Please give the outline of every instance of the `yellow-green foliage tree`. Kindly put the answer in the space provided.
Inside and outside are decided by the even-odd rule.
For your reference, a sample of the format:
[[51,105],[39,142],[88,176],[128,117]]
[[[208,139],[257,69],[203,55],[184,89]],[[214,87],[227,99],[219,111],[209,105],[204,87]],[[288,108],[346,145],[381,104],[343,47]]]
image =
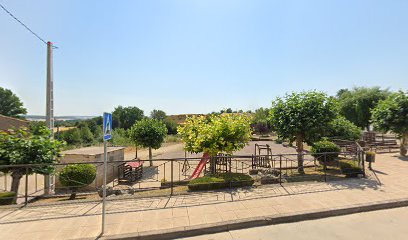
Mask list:
[[178,132],[182,139],[186,151],[197,153],[202,152],[207,153],[211,156],[215,156],[219,153],[224,153],[231,154],[235,151],[242,149],[247,144],[251,137],[251,119],[249,116],[242,114],[221,114],[223,115],[194,116],[186,119],[185,124],[182,126],[178,127]]

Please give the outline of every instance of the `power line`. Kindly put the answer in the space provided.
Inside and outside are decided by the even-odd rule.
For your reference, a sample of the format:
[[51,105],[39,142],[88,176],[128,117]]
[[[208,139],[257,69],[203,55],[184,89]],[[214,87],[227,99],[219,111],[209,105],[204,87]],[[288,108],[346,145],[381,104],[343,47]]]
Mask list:
[[[0,7],[8,14],[19,23],[27,30],[41,41],[45,44],[47,45],[47,42],[36,33],[33,31],[25,24],[21,21],[9,11],[0,3]],[[53,48],[57,48],[59,47],[53,46]]]

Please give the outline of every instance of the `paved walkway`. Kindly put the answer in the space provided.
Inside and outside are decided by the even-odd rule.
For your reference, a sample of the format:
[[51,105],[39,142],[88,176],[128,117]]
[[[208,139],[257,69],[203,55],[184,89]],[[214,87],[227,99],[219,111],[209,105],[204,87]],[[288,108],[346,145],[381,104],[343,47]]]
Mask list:
[[[106,232],[107,236],[120,234],[139,233],[149,231],[189,227],[205,224],[221,223],[227,221],[263,216],[304,212],[305,211],[315,211],[373,203],[380,201],[408,198],[408,178],[406,174],[408,167],[408,159],[399,158],[390,154],[377,155],[378,160],[368,179],[355,179],[325,183],[293,184],[245,189],[235,191],[217,192],[145,199],[125,199],[108,202],[108,209]],[[0,209],[0,239],[63,239],[96,238],[100,232],[101,212],[101,203],[89,203],[66,204],[51,206],[32,206],[20,209]]]

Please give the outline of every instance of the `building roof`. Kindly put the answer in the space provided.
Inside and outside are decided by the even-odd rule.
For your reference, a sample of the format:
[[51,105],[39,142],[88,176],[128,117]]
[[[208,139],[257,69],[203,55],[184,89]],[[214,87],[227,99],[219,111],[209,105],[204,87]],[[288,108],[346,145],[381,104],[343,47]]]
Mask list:
[[[93,146],[95,147],[88,147],[63,151],[62,154],[67,155],[99,155],[104,153],[104,149],[103,147],[99,147]],[[109,152],[125,149],[125,147],[108,147],[107,150]]]
[[29,127],[29,121],[21,119],[5,116],[0,114],[0,130],[2,130],[6,131],[13,128]]

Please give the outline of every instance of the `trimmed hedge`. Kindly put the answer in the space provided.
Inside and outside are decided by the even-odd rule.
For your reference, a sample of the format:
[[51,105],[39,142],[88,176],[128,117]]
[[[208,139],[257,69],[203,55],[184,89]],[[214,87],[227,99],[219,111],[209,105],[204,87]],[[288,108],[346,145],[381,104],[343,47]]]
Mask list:
[[346,175],[346,177],[358,177],[358,175],[363,173],[362,169],[357,165],[356,161],[348,160],[342,160],[340,161],[339,162],[340,168],[342,173]]
[[0,192],[0,205],[9,205],[17,203],[15,201],[16,193],[14,192]]
[[[325,140],[319,141],[314,143],[311,149],[312,156],[320,162],[324,162],[326,160],[326,163],[329,163],[335,161],[338,157],[340,150],[341,150],[339,146],[338,146],[334,143],[328,140],[324,139]],[[324,158],[325,154],[322,153],[329,153],[331,154],[326,154],[326,158],[325,160]]]
[[189,190],[193,191],[206,190],[212,190],[232,187],[236,187],[253,186],[254,180],[250,176],[242,173],[223,173],[219,174],[209,175],[202,177],[198,178],[190,181],[188,185]]

